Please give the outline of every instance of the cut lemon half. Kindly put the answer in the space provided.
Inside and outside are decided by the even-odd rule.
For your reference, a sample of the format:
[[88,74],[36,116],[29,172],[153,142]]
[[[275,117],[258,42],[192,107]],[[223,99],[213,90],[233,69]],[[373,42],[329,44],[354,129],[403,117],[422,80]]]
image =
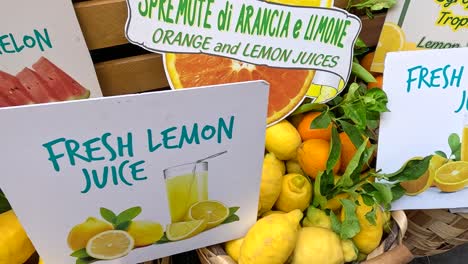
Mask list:
[[383,27],[374,57],[374,59],[371,67],[371,71],[378,72],[382,73],[384,68],[384,63],[387,52],[392,52],[404,50],[406,40],[405,35],[403,31],[399,26],[395,24],[390,22],[386,22]]
[[110,230],[98,234],[91,238],[88,242],[86,246],[86,251],[88,255],[94,258],[98,259],[107,260],[116,259],[124,256],[128,254],[134,247],[134,240],[127,232],[119,230]]
[[205,220],[192,220],[194,221],[190,221],[174,223],[167,225],[166,230],[166,234],[167,238],[171,241],[177,241],[190,238],[200,233],[205,230],[207,224]]
[[219,225],[229,216],[229,209],[222,203],[218,201],[214,201],[201,201],[194,204],[189,208],[188,213],[188,218],[191,220],[204,220],[208,223],[206,229],[210,229]]
[[461,190],[465,188],[468,183],[468,162],[464,161],[454,161],[456,162],[451,162],[444,165],[439,168],[436,172],[434,181],[436,186],[443,192],[456,192]]
[[435,155],[431,158],[428,170],[418,179],[404,182],[401,183],[401,185],[405,190],[407,195],[414,196],[419,194],[425,191],[433,185],[434,179],[437,169],[438,169],[447,162],[447,159],[439,155]]

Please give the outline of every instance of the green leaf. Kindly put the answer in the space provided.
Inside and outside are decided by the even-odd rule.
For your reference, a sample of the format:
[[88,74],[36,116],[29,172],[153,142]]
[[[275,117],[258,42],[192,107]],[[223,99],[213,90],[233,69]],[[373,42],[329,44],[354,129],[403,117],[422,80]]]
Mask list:
[[69,255],[76,258],[86,258],[90,257],[88,253],[86,252],[86,248],[82,248],[82,249],[77,250],[73,252],[73,253]]
[[362,136],[361,131],[354,126],[349,123],[345,121],[341,120],[340,123],[343,129],[343,130],[348,136],[356,148],[357,148],[363,144],[364,140]]
[[140,214],[142,210],[141,207],[137,206],[138,207],[133,207],[126,210],[120,213],[116,218],[116,219],[115,223],[118,225],[122,223],[131,221],[132,220]]
[[75,263],[78,264],[88,264],[98,261],[97,259],[90,257],[86,258],[81,258],[77,259]]
[[392,202],[393,202],[399,199],[404,196],[406,192],[404,188],[399,184],[401,183],[398,183],[394,185],[391,190],[392,194]]
[[229,215],[233,215],[241,208],[239,207],[230,207],[229,210]]
[[158,241],[154,244],[163,244],[173,242],[171,241],[167,238],[167,236],[165,232],[163,236],[159,241]]
[[11,206],[8,201],[6,197],[0,189],[0,214],[8,211],[11,210]]
[[341,106],[345,114],[345,116],[352,120],[356,125],[358,129],[364,130],[366,128],[367,122],[366,110],[365,105],[361,102],[360,101],[353,104],[344,104]]
[[308,112],[313,111],[323,111],[329,108],[328,107],[328,106],[324,104],[308,103],[310,104],[304,104],[297,108],[291,115],[291,116]]
[[337,217],[334,213],[333,211],[330,211],[331,226],[333,231],[340,236],[342,227],[341,223]]
[[318,116],[311,122],[310,127],[312,129],[323,129],[328,127],[331,123],[331,117],[328,110],[320,113],[320,115]]
[[345,95],[344,99],[343,99],[342,103],[351,103],[355,100],[360,96],[359,92],[360,88],[359,84],[355,83],[353,83],[349,86],[348,91]]
[[450,147],[452,153],[451,155],[455,156],[455,160],[460,160],[461,150],[461,143],[459,135],[455,133],[451,133],[448,139],[448,143]]
[[448,158],[446,154],[447,153],[445,153],[442,151],[435,151],[435,155],[436,154],[447,159]]
[[421,159],[414,159],[410,160],[404,165],[396,172],[391,174],[387,174],[383,175],[390,181],[395,182],[401,182],[406,181],[415,180],[421,177],[428,169],[429,165],[432,155],[431,155]]
[[[334,177],[332,172],[325,171],[321,176],[320,183],[320,193],[325,194],[323,195],[326,199],[328,193],[329,194],[330,194],[334,187]],[[318,182],[314,183],[317,184],[317,183]]]
[[370,212],[366,213],[365,218],[366,216],[367,222],[368,220],[370,224],[375,226],[376,224],[376,213],[377,211],[375,207],[373,207],[373,208]]
[[313,185],[314,189],[313,202],[314,207],[320,208],[322,209],[326,206],[327,200],[322,194],[321,189],[321,180],[324,173],[323,171],[321,172],[319,172],[315,180],[315,184]]
[[391,203],[393,199],[391,190],[392,186],[392,185],[384,183],[375,182],[371,184],[377,191],[378,192],[374,193],[374,196],[380,204],[381,203],[387,205]]
[[340,158],[341,154],[341,143],[339,135],[337,129],[333,125],[332,130],[330,149],[329,155],[326,166],[327,173],[330,173],[337,163]]
[[352,179],[352,175],[359,174],[360,174],[362,167],[362,158],[364,153],[366,149],[368,140],[366,140],[361,144],[352,158],[349,163],[344,173],[340,179],[339,182],[344,188],[348,188],[352,186],[353,186],[354,183]]
[[104,219],[109,222],[113,224],[114,225],[116,224],[116,220],[117,216],[116,217],[115,213],[108,209],[103,207],[100,208],[100,213],[103,218]]
[[353,237],[360,232],[360,228],[359,221],[356,214],[356,204],[352,201],[348,199],[341,199],[341,202],[343,206],[344,212],[344,219],[341,226],[341,231],[340,236],[342,240],[354,238]]
[[373,75],[364,68],[359,63],[353,62],[352,67],[352,73],[357,77],[367,83],[374,82],[376,82],[376,80]]
[[132,221],[124,221],[126,222],[122,222],[116,225],[115,228],[117,230],[127,231]]
[[380,113],[389,111],[388,107],[387,109],[388,98],[385,92],[382,90],[378,88],[373,88],[368,91],[364,97],[364,102],[368,111],[375,111]]
[[231,215],[227,218],[226,219],[222,224],[226,224],[238,221],[241,219],[235,214],[234,214],[232,215]]
[[374,198],[370,195],[368,194],[364,194],[364,192],[361,196],[365,205],[370,206],[374,206],[375,204]]

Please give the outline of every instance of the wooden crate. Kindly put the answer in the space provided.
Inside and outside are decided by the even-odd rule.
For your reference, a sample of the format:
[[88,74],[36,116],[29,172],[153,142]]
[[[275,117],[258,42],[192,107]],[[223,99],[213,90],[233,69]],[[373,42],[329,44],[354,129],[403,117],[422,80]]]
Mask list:
[[[127,8],[125,0],[94,0],[82,1],[74,0],[74,7],[88,46],[92,56],[99,81],[104,95],[107,96],[138,93],[156,90],[168,89],[168,84],[160,55],[152,53],[128,43],[124,35],[124,28],[127,18]],[[363,26],[361,37],[368,46],[375,46],[378,40],[380,31],[385,18],[385,14],[379,14],[373,20],[362,16]],[[346,0],[336,0],[335,4],[341,7],[345,6]]]

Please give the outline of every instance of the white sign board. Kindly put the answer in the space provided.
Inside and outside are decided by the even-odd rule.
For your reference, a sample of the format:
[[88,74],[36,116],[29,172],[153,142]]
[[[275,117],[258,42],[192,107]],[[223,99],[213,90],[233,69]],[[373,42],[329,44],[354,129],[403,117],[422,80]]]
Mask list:
[[203,88],[94,99],[83,101],[6,108],[0,110],[0,119],[5,125],[0,133],[0,158],[3,171],[0,183],[18,217],[45,263],[74,263],[79,259],[85,261],[108,258],[115,259],[104,263],[138,263],[242,237],[256,220],[258,199],[263,157],[268,95],[268,84],[260,81]]
[[[384,76],[384,89],[389,98],[388,108],[392,111],[382,115],[379,138],[379,144],[377,160],[377,168],[382,169],[384,173],[391,173],[396,171],[408,160],[415,157],[425,157],[433,154],[437,151],[441,151],[450,156],[451,152],[448,141],[450,134],[457,134],[461,139],[461,150],[468,143],[463,136],[463,131],[467,124],[463,117],[468,113],[468,64],[465,60],[468,56],[468,48],[457,48],[459,49],[431,50],[389,53],[386,60]],[[464,189],[454,192],[442,192],[440,188],[432,187],[424,192],[415,196],[405,196],[393,205],[393,209],[457,208],[468,206],[468,189]],[[468,173],[459,168],[463,172],[456,177],[468,179]],[[456,161],[456,157],[452,157],[452,161]],[[443,180],[451,180],[455,182],[455,178]],[[465,156],[462,150],[461,157]]]

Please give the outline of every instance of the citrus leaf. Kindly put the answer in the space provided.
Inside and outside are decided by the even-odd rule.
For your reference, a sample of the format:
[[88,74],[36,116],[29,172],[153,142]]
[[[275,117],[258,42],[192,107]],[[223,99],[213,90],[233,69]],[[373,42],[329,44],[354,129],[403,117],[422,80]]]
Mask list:
[[331,227],[334,232],[339,235],[341,234],[341,230],[342,226],[341,223],[337,217],[332,210],[330,213],[331,225]]
[[133,207],[126,210],[120,213],[116,218],[116,224],[118,225],[121,223],[127,222],[132,220],[141,213],[142,210],[141,207],[137,206],[138,207]]
[[370,184],[376,189],[376,192],[373,193],[378,202],[382,204],[387,205],[391,203],[393,199],[391,190],[391,186],[390,184],[375,182]]
[[428,169],[429,165],[432,155],[431,155],[421,159],[414,159],[409,161],[404,165],[396,172],[391,174],[387,174],[383,175],[390,181],[395,182],[401,182],[406,181],[415,180],[421,177]]
[[320,171],[315,179],[314,189],[313,202],[314,207],[324,208],[326,206],[327,200],[322,194],[320,188],[321,190],[321,179],[324,172],[322,171],[321,173]]
[[356,83],[352,83],[348,89],[348,91],[345,96],[342,103],[351,103],[357,98],[360,96],[359,92],[360,88],[359,84]]
[[320,193],[322,193],[326,201],[327,194],[330,194],[334,186],[334,177],[332,172],[328,172],[326,171],[321,175],[320,184]]
[[11,210],[11,206],[8,201],[6,197],[0,189],[0,214],[8,211]]
[[364,100],[366,108],[369,111],[374,111],[382,113],[383,112],[387,112],[389,111],[387,107],[388,99],[387,95],[386,94],[382,89],[377,88],[373,88],[369,90],[368,90],[365,96],[364,95]]
[[362,136],[361,131],[354,126],[349,123],[345,121],[341,120],[340,123],[343,129],[343,130],[348,136],[356,148],[358,148],[362,144],[364,140]]
[[337,163],[340,158],[341,152],[341,143],[339,135],[337,129],[333,125],[332,130],[330,149],[329,155],[326,166],[327,173],[330,173]]
[[332,121],[328,110],[321,112],[319,116],[318,116],[311,122],[310,127],[312,129],[323,129],[328,127],[331,123],[331,121]]
[[239,207],[230,207],[229,210],[229,215],[233,215],[241,208]]
[[446,154],[447,153],[445,153],[442,151],[435,151],[435,155],[436,154],[442,157],[447,159],[448,158]]
[[126,222],[122,222],[118,224],[117,225],[115,228],[117,230],[127,231],[131,223],[131,221],[124,221]]
[[375,204],[374,198],[371,195],[367,194],[362,194],[361,196],[365,205],[370,206],[376,205]]
[[356,204],[352,201],[348,199],[341,199],[341,202],[343,206],[344,214],[344,219],[342,222],[341,227],[341,231],[340,236],[342,240],[353,238],[354,236],[360,232],[360,228],[359,221],[356,214]]
[[397,200],[404,196],[406,192],[404,188],[399,184],[401,183],[398,183],[394,185],[391,190],[392,194],[392,202],[393,202]]
[[344,112],[346,117],[352,120],[359,129],[364,130],[367,124],[366,110],[365,105],[361,102],[357,102],[353,104],[344,104],[341,106]]
[[354,183],[351,176],[357,173],[360,174],[362,166],[363,165],[360,166],[363,154],[366,149],[368,140],[365,140],[357,150],[356,152],[350,161],[344,173],[340,179],[339,182],[344,188],[348,188],[351,187]]
[[86,248],[82,248],[82,249],[77,250],[73,252],[73,253],[69,255],[76,258],[85,258],[90,257],[86,250]]
[[167,236],[165,232],[163,236],[159,241],[158,241],[154,244],[163,244],[173,242],[171,241],[167,238]]
[[222,222],[222,224],[226,224],[238,221],[241,219],[235,214],[234,214],[232,215],[231,215]]
[[449,145],[452,152],[454,152],[458,150],[460,148],[461,144],[459,135],[455,133],[453,133],[449,136],[448,141]]
[[377,212],[375,207],[373,207],[373,208],[370,212],[366,213],[366,215],[365,216],[368,222],[375,226],[376,224],[376,212]]
[[115,213],[108,209],[103,207],[100,208],[100,213],[103,218],[104,219],[109,222],[115,225],[117,223],[115,223],[117,216],[116,217]]

